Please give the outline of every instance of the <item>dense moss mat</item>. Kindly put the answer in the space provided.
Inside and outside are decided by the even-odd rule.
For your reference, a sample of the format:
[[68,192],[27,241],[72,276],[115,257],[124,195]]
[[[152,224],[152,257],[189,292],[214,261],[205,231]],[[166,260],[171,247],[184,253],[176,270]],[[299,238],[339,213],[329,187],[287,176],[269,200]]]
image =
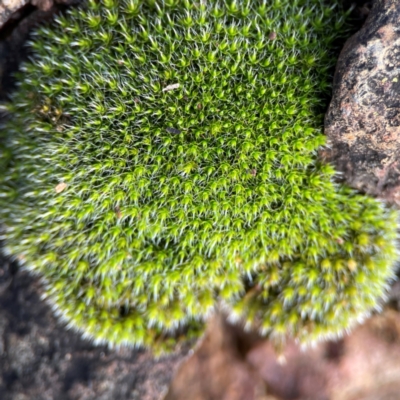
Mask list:
[[45,279],[50,300],[63,318],[99,342],[153,346],[181,326],[196,326],[218,305],[232,316],[276,338],[288,336],[310,341],[341,332],[375,306],[394,270],[397,215],[377,201],[335,184],[333,167],[318,162],[317,149],[323,144],[322,121],[335,55],[333,42],[344,33],[345,15],[336,2],[329,6],[321,0],[221,1],[102,1],[89,1],[86,8],[73,10],[58,19],[55,27],[41,29],[32,44],[36,56],[24,66],[19,86],[8,108],[12,116],[2,130],[1,162],[5,172],[1,177],[0,218],[5,223],[6,250]]

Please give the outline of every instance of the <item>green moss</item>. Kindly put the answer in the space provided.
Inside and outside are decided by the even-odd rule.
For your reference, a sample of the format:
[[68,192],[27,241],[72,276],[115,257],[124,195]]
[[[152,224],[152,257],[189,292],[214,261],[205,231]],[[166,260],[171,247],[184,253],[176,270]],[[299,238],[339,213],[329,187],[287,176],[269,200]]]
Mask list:
[[333,167],[317,162],[317,149],[323,144],[322,123],[330,77],[329,72],[335,62],[333,43],[344,31],[344,14],[338,5],[327,6],[323,0],[226,1],[90,1],[86,9],[73,10],[65,17],[59,17],[55,28],[42,28],[32,44],[36,56],[24,66],[19,88],[10,105],[11,119],[3,128],[3,161],[7,152],[8,167],[1,178],[0,218],[4,221],[6,249],[46,281],[48,295],[59,314],[73,326],[99,342],[152,346],[177,328],[201,321],[217,306],[277,339],[287,335],[308,341],[340,333],[372,310],[394,272],[397,215],[377,201],[335,184]]

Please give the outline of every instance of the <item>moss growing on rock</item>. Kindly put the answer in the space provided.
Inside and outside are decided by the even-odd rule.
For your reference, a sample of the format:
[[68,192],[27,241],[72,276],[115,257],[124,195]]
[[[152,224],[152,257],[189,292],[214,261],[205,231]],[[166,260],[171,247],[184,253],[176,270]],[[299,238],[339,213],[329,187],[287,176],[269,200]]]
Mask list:
[[162,1],[89,1],[86,8],[73,10],[57,20],[56,28],[42,28],[32,44],[36,56],[24,66],[19,88],[9,106],[11,117],[2,130],[2,159],[7,161],[6,173],[1,176],[0,218],[5,224],[4,237],[7,251],[45,279],[48,294],[59,314],[73,326],[98,342],[152,346],[179,327],[203,320],[217,305],[266,334],[279,338],[287,335],[306,341],[340,333],[375,306],[394,270],[397,215],[377,201],[335,184],[333,167],[318,162],[316,151],[324,142],[321,124],[331,67],[334,63],[333,42],[343,32],[344,14],[337,5],[328,7],[323,0],[213,1],[166,0]]

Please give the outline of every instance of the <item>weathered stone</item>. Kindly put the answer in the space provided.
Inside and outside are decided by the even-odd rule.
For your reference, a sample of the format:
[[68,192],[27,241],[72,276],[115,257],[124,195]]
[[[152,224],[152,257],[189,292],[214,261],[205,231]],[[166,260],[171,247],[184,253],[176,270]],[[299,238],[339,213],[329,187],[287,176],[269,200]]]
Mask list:
[[251,368],[245,360],[245,355],[250,347],[259,341],[257,336],[247,335],[239,328],[227,323],[223,317],[216,315],[209,321],[207,330],[205,335],[192,356],[179,368],[175,377],[164,400],[266,400],[266,388],[256,371]]
[[20,11],[29,4],[34,5],[28,13],[33,12],[36,10],[55,13],[60,10],[60,6],[67,6],[79,4],[83,0],[0,0],[0,31],[9,20],[19,20],[22,16]]
[[32,5],[36,6],[37,7],[41,10],[44,11],[48,11],[52,8],[54,1],[52,0],[31,0]]
[[322,154],[325,158],[334,163],[338,170],[343,173],[343,179],[350,185],[364,192],[375,195],[400,205],[400,28],[400,3],[396,0],[376,0],[366,22],[361,30],[348,40],[341,53],[334,78],[333,97],[325,119],[325,132],[328,137],[328,147]]
[[29,3],[29,0],[1,0],[0,3],[0,28],[7,22],[10,16],[21,8],[25,5]]
[[363,324],[356,327],[351,333],[336,341],[322,342],[306,349],[290,340],[278,347],[268,340],[262,340],[253,334],[241,331],[238,326],[231,325],[218,318],[211,319],[204,338],[192,355],[182,363],[175,376],[164,400],[249,400],[393,400],[398,400],[400,391],[400,316],[399,309],[386,307],[382,313],[373,316]]

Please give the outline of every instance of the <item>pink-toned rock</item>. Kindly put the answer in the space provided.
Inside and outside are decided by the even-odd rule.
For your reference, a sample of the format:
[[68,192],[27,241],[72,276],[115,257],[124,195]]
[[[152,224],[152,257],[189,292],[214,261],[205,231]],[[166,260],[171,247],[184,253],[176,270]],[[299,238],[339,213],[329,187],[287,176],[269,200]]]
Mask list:
[[39,8],[40,10],[47,11],[51,9],[53,5],[54,1],[52,0],[31,0],[32,5],[33,5]]
[[333,162],[339,171],[343,172],[343,178],[350,185],[360,190],[400,204],[400,2],[396,0],[375,0],[371,11],[366,22],[360,31],[347,41],[340,56],[335,74],[332,100],[325,119],[325,132],[328,137],[328,148],[322,155]]
[[245,356],[250,346],[256,342],[258,338],[244,333],[240,328],[230,325],[220,316],[215,316],[209,321],[206,334],[191,357],[179,368],[166,396],[163,400],[275,400],[266,396],[266,386],[258,374],[245,360]]
[[[180,365],[164,400],[400,400],[400,310],[387,307],[380,315],[374,315],[347,335],[337,341],[323,342],[304,350],[290,340],[277,351],[276,347],[269,341],[243,331],[240,327],[231,325],[218,317],[211,320],[204,338],[192,355]],[[390,298],[396,298],[397,294],[393,293]]]
[[400,399],[400,312],[387,309],[383,314],[373,316],[363,325],[358,326],[351,334],[336,342],[321,343],[314,347],[302,350],[292,342],[287,343],[279,360],[271,344],[267,341],[259,343],[246,355],[246,360],[258,373],[262,377],[270,391],[281,400],[396,400]]

